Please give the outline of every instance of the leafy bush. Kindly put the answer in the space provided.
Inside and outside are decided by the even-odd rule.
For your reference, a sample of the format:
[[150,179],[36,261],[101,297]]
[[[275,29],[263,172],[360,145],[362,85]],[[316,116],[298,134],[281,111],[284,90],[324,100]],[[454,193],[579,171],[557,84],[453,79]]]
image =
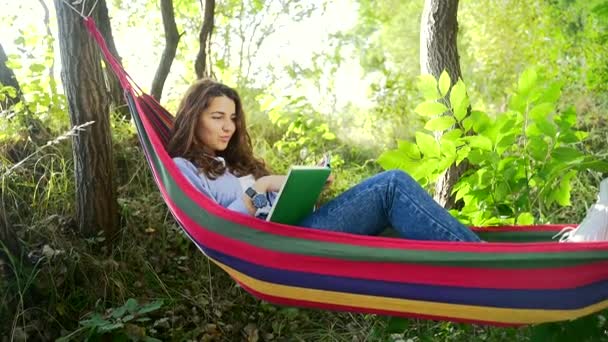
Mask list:
[[114,340],[125,340],[154,342],[159,340],[146,335],[146,330],[145,325],[152,320],[148,315],[162,307],[163,301],[156,301],[146,304],[139,304],[135,298],[129,298],[122,306],[110,309],[105,314],[97,313],[93,313],[86,319],[80,321],[81,328],[63,337],[55,340],[59,342],[67,342],[77,338],[81,339],[83,334],[87,334],[87,340],[95,340],[104,337],[108,337]]
[[574,109],[559,110],[556,105],[561,93],[559,84],[542,79],[534,69],[529,69],[520,76],[515,93],[511,97],[507,111],[491,116],[484,112],[470,109],[470,103],[464,83],[460,80],[450,89],[451,80],[445,71],[438,80],[429,75],[419,77],[419,87],[426,101],[416,106],[416,112],[428,119],[424,127],[427,132],[415,132],[415,142],[399,140],[397,149],[384,152],[377,161],[386,169],[401,169],[409,173],[423,185],[430,185],[453,164],[467,162],[472,166],[456,184],[453,190],[457,200],[463,199],[464,205],[462,210],[454,213],[466,223],[474,225],[509,224],[532,224],[536,220],[544,222],[551,218],[551,211],[557,206],[570,206],[571,183],[581,170],[608,171],[608,163],[591,155],[580,152],[577,147],[587,137],[587,133],[575,129],[576,115]]

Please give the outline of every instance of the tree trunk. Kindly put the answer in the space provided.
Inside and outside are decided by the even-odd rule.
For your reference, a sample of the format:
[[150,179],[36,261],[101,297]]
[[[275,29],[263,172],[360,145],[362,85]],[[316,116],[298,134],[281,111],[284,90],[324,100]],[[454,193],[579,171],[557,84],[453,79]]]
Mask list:
[[[105,90],[103,73],[101,67],[101,57],[97,47],[89,36],[80,17],[60,0],[54,0],[57,16],[62,67],[62,80],[69,107],[70,121],[73,126],[82,125],[88,122],[94,121],[93,125],[73,137],[73,149],[76,189],[76,211],[78,227],[83,235],[92,236],[103,229],[107,236],[112,236],[117,229],[119,221],[113,176],[112,144],[110,135],[108,95]],[[98,6],[94,11],[94,15],[98,15],[104,0],[100,0]],[[91,7],[93,1],[86,4]]]
[[[9,253],[18,259],[20,259],[25,255],[23,246],[20,243],[10,223],[7,218],[5,206],[4,196],[2,193],[2,189],[0,189],[0,196],[2,200],[0,204],[0,258],[4,259],[8,261],[7,255],[5,254]],[[5,251],[3,247],[7,248]],[[0,267],[0,272],[2,271]]]
[[18,82],[13,71],[9,67],[5,66],[8,59],[3,48],[0,43],[0,83],[4,86],[10,86],[15,88],[17,94],[16,98],[8,98],[4,101],[0,102],[0,110],[5,110],[16,103],[20,101],[22,93]]
[[[123,118],[130,120],[131,116],[125,99],[123,90],[118,79],[110,68],[106,66],[104,74],[106,78],[106,84],[109,90],[111,101],[110,111],[120,113]],[[117,51],[113,37],[109,15],[105,0],[98,3],[95,10],[95,20],[100,31],[112,55],[116,57],[117,61],[120,63],[121,59]]]
[[[450,77],[453,85],[462,77],[459,62],[459,56],[457,46],[457,40],[458,24],[457,20],[458,0],[425,0],[421,21],[420,48],[421,73],[430,74],[438,78],[445,69]],[[437,180],[435,191],[435,199],[439,204],[448,209],[454,207],[454,198],[451,194],[454,185],[466,169],[466,163],[462,163],[458,166],[453,165]],[[445,97],[444,101],[449,101],[449,97]]]
[[210,44],[214,23],[215,0],[205,0],[203,24],[199,36],[200,45],[198,54],[195,63],[195,68],[196,74],[198,79],[211,75],[211,71],[207,69],[206,64],[208,56],[208,47]]
[[170,71],[171,66],[176,54],[176,51],[180,38],[178,31],[176,26],[172,0],[161,0],[161,12],[162,14],[166,45],[154,78],[152,84],[151,91],[151,95],[159,101],[162,95],[162,91],[167,77]]

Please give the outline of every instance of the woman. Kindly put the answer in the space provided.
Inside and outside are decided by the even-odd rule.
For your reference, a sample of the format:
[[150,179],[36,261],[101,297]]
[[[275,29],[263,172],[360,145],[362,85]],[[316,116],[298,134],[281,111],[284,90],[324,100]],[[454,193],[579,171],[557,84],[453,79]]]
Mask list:
[[[195,188],[221,205],[232,210],[261,218],[267,213],[286,178],[281,175],[271,175],[263,161],[254,157],[250,137],[246,129],[245,119],[241,101],[236,91],[229,87],[209,79],[198,80],[189,88],[180,104],[168,148],[169,153],[180,170]],[[390,225],[404,238],[422,240],[465,241],[481,241],[474,233],[455,219],[441,207],[406,173],[399,171],[387,171],[365,180],[319,208],[302,221],[298,226],[366,235],[377,235]]]

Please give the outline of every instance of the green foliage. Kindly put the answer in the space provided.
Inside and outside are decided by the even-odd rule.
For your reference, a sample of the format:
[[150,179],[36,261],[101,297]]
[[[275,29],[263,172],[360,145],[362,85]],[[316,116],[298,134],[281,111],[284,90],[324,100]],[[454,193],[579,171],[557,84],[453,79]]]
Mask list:
[[73,340],[82,340],[82,335],[86,335],[86,340],[100,340],[103,338],[111,338],[112,340],[133,341],[140,341],[155,342],[160,340],[146,335],[145,325],[153,319],[147,315],[161,308],[164,303],[160,300],[145,304],[139,304],[137,300],[133,298],[129,298],[122,306],[109,309],[105,314],[99,313],[91,313],[88,318],[80,321],[81,328],[55,341],[66,342]]
[[[467,223],[474,225],[487,225],[503,223],[533,224],[536,216],[541,223],[550,220],[555,206],[567,206],[571,204],[570,199],[573,179],[583,170],[608,171],[608,162],[580,151],[577,147],[587,138],[587,133],[575,129],[576,113],[572,108],[559,110],[556,105],[560,95],[560,85],[542,79],[534,69],[528,69],[520,76],[516,90],[512,97],[507,111],[490,116],[485,112],[473,110],[467,116],[467,109],[470,103],[464,83],[460,80],[454,85],[450,94],[449,108],[437,100],[437,88],[441,96],[447,94],[449,79],[445,79],[447,72],[437,81],[427,76],[420,77],[420,88],[424,94],[426,101],[417,106],[416,111],[428,120],[424,128],[429,132],[420,131],[415,133],[415,142],[405,140],[399,141],[398,148],[384,152],[377,160],[384,169],[398,168],[408,172],[423,185],[430,185],[452,164],[468,163],[473,167],[455,184],[454,191],[457,200],[463,199],[464,206],[457,216]],[[439,138],[432,134],[441,133]]]
[[[298,160],[300,164],[314,164],[322,157],[323,153],[331,151],[337,147],[335,134],[331,132],[328,124],[319,113],[314,110],[307,99],[303,97],[299,97],[292,99],[287,99],[285,104],[269,108],[268,113],[271,122],[276,125],[284,132],[281,138],[273,144],[280,157],[284,158],[287,166]],[[336,167],[342,165],[337,161]]]

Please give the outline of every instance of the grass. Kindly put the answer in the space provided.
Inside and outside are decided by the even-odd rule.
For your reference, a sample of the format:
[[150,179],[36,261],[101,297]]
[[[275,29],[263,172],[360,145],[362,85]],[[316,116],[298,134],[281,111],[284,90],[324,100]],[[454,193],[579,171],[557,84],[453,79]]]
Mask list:
[[[19,238],[25,245],[30,254],[11,258],[1,267],[0,330],[12,340],[51,340],[64,336],[64,340],[98,339],[101,335],[141,340],[151,337],[169,341],[498,341],[534,341],[536,331],[530,328],[496,328],[441,322],[393,319],[380,316],[278,307],[253,298],[199,252],[173,220],[154,183],[130,125],[114,121],[114,159],[117,166],[118,201],[122,218],[121,234],[112,244],[102,235],[87,239],[77,236],[72,218],[74,193],[70,144],[67,140],[59,141],[32,157],[3,177],[2,188],[9,215]],[[353,164],[344,168],[349,172],[339,178],[345,184],[374,171],[372,167]],[[593,194],[590,180],[581,180],[582,190],[575,195],[588,198]],[[583,211],[581,201],[576,201],[577,206],[561,214],[566,216]],[[553,333],[569,328],[563,324],[552,329]],[[597,326],[601,316],[593,316],[590,322]]]

